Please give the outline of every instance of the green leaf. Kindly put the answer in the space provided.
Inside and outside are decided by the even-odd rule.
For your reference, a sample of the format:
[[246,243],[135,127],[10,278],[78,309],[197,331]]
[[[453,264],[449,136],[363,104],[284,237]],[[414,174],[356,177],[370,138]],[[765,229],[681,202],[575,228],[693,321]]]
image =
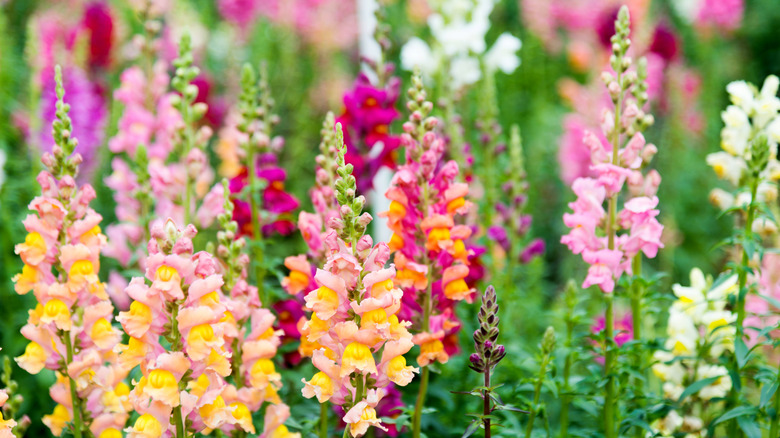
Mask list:
[[744,416],[737,418],[737,422],[742,430],[748,438],[761,438],[762,436],[761,429],[757,422],[750,418]]
[[744,341],[740,336],[735,341],[735,352],[738,366],[741,370],[747,361],[750,353]]
[[708,386],[718,380],[721,376],[716,376],[714,377],[706,378],[693,383],[686,388],[680,396],[676,403],[681,403],[689,396],[696,393],[705,387]]
[[467,428],[461,438],[466,438],[470,436],[476,432],[479,428],[481,421],[475,418]]
[[736,418],[744,417],[745,416],[755,414],[756,410],[753,406],[738,406],[728,411],[716,419],[711,423],[710,427],[712,427],[723,422]]
[[778,388],[778,383],[779,382],[775,381],[761,386],[761,395],[760,400],[759,407],[765,407],[771,400],[773,396],[776,392]]

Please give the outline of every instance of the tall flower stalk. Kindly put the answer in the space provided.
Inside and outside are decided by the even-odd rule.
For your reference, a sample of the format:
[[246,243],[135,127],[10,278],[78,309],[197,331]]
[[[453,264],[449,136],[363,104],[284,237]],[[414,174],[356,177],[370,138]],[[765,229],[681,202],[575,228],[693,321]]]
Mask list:
[[[603,415],[605,437],[610,438],[616,436],[616,377],[614,372],[617,350],[614,340],[614,316],[613,305],[615,284],[624,272],[631,275],[635,257],[640,257],[640,252],[651,258],[656,256],[661,244],[660,239],[663,228],[656,219],[658,199],[655,195],[660,178],[655,170],[643,175],[642,170],[657,151],[656,147],[646,143],[641,131],[654,122],[652,116],[644,113],[642,108],[647,101],[645,63],[640,61],[636,70],[631,70],[632,61],[627,52],[630,46],[628,8],[622,7],[615,24],[616,34],[611,38],[613,51],[610,61],[611,72],[604,72],[602,76],[614,106],[613,111],[605,110],[602,119],[602,130],[607,143],[592,132],[586,133],[584,141],[590,150],[592,164],[591,169],[596,176],[576,179],[572,187],[578,199],[569,205],[574,213],[564,215],[564,223],[573,230],[560,240],[576,254],[582,254],[583,260],[590,265],[583,287],[598,285],[604,293],[605,307],[605,401]],[[631,197],[623,203],[622,210],[618,211],[618,201],[625,184]],[[637,308],[636,316],[641,319],[641,296],[631,302]],[[607,201],[606,212],[602,206]],[[634,320],[634,326],[642,323]]]
[[469,255],[473,254],[464,243],[471,235],[471,227],[455,222],[468,213],[473,204],[467,200],[468,184],[458,182],[459,168],[455,162],[443,160],[445,141],[434,131],[439,121],[430,115],[434,105],[427,100],[421,77],[415,73],[408,94],[410,99],[407,105],[411,114],[408,122],[403,125],[402,144],[406,150],[406,163],[399,167],[385,196],[392,201],[388,211],[381,214],[388,218],[388,226],[393,232],[389,245],[398,272],[394,283],[404,290],[404,304],[399,315],[400,319],[411,321],[415,332],[414,343],[421,348],[416,362],[423,368],[413,421],[413,437],[420,437],[422,415],[430,373],[428,365],[436,361],[444,363],[457,351],[457,338],[453,335],[460,326],[454,314],[454,306],[460,301],[473,299],[474,292],[465,281],[469,273]]
[[78,187],[75,180],[82,160],[80,154],[74,152],[78,142],[72,135],[72,125],[68,113],[71,107],[65,103],[61,69],[57,66],[55,70],[57,100],[53,136],[55,142],[51,153],[44,154],[42,160],[47,169],[37,176],[43,193],[29,204],[37,214],[28,216],[24,222],[28,233],[23,243],[16,245],[15,252],[20,255],[24,263],[23,271],[14,277],[15,289],[18,294],[34,293],[39,305],[30,313],[27,325],[22,328],[22,335],[30,340],[24,354],[16,359],[19,366],[35,375],[45,368],[56,370],[57,380],[49,393],[58,404],[53,413],[43,419],[54,435],[60,436],[67,422],[74,437],[119,433],[128,417],[127,407],[117,398],[128,389],[123,381],[127,373],[113,361],[113,350],[122,337],[111,324],[114,309],[98,274],[100,267],[100,251],[107,241],[99,226],[102,217],[88,206],[95,197],[95,190],[89,185]]
[[541,358],[539,368],[539,374],[534,382],[534,395],[526,427],[525,438],[531,438],[535,419],[537,414],[541,411],[540,400],[542,390],[542,386],[546,377],[547,371],[549,364],[552,359],[552,353],[554,352],[556,341],[554,329],[552,327],[548,327],[543,336],[541,343]]
[[320,403],[331,402],[344,410],[343,421],[347,424],[343,436],[361,437],[373,426],[386,430],[377,416],[376,406],[387,394],[390,383],[405,387],[418,369],[407,365],[403,355],[413,347],[412,337],[406,328],[410,323],[400,321],[396,314],[400,308],[403,291],[394,286],[395,268],[384,268],[391,252],[385,242],[374,245],[370,236],[364,234],[372,219],[370,214],[362,212],[366,198],[357,195],[356,179],[352,175],[353,166],[345,163],[346,149],[340,127],[337,123],[338,165],[334,190],[339,206],[339,217],[330,218],[329,225],[332,230],[326,237],[327,260],[322,269],[317,270],[314,279],[319,287],[305,295],[306,306],[313,311],[312,317],[304,326],[302,332],[309,343],[318,343],[321,347],[313,351],[312,362],[319,371],[308,381],[304,380],[303,395],[308,398],[316,397]]
[[476,352],[470,356],[470,368],[484,375],[482,395],[483,403],[482,424],[485,431],[485,438],[491,438],[491,415],[494,409],[493,404],[494,398],[491,380],[491,373],[497,364],[505,357],[506,353],[504,346],[497,343],[499,332],[499,323],[497,295],[493,286],[488,286],[482,297],[482,301],[478,315],[479,327],[473,334]]

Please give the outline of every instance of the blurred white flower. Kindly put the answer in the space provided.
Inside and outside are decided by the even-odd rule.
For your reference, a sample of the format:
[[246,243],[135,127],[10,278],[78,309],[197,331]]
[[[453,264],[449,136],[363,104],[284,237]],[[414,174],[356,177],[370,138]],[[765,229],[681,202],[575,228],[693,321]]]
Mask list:
[[728,374],[728,370],[724,366],[710,365],[703,365],[698,367],[697,372],[697,376],[700,380],[714,377],[718,377],[713,384],[707,386],[701,389],[698,394],[699,397],[704,400],[709,400],[713,398],[720,398],[725,396],[730,391],[732,384],[731,379]]
[[412,37],[403,47],[400,55],[402,68],[409,71],[419,68],[422,74],[428,76],[432,75],[438,67],[438,63],[427,43],[416,37]]
[[744,159],[740,157],[736,157],[726,152],[716,152],[707,155],[706,160],[707,164],[711,166],[719,178],[729,180],[733,185],[738,185],[743,173],[748,169]]
[[450,66],[450,76],[452,85],[454,89],[458,89],[465,85],[469,85],[478,81],[481,76],[481,72],[478,58],[470,56],[464,55],[452,59]]
[[492,73],[498,69],[507,74],[514,72],[520,64],[520,59],[517,54],[523,44],[519,39],[508,33],[502,33],[486,54],[484,58],[485,66],[488,71]]

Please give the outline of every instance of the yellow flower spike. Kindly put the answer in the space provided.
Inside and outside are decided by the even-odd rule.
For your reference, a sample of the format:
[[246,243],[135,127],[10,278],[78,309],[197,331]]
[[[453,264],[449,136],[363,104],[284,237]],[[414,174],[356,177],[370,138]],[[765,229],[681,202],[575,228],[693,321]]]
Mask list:
[[388,246],[391,252],[394,252],[403,249],[405,245],[403,238],[399,235],[395,233],[393,233],[389,242],[388,241]]
[[318,372],[308,382],[303,379],[305,386],[303,390],[303,396],[307,398],[316,397],[319,403],[326,403],[334,393],[334,384],[331,378],[326,374],[322,372]]
[[227,406],[222,396],[217,396],[213,403],[204,405],[199,408],[198,412],[203,420],[205,425],[210,429],[214,429],[220,426],[222,422],[220,417],[225,415],[225,410]]
[[35,267],[27,264],[23,265],[22,272],[14,276],[12,280],[14,284],[15,291],[19,294],[23,295],[34,289],[34,287],[40,278],[40,273]]
[[216,350],[212,349],[206,359],[206,364],[207,368],[213,370],[221,376],[226,377],[231,374],[231,366],[230,362],[227,357]]
[[454,212],[462,207],[466,204],[465,200],[463,197],[459,197],[452,200],[448,202],[447,207],[447,211],[449,214],[453,214]]
[[42,422],[50,429],[53,435],[57,436],[61,436],[63,431],[67,424],[71,419],[71,415],[67,408],[61,404],[57,404],[51,414],[43,416]]
[[377,298],[392,290],[394,287],[393,279],[391,278],[386,280],[376,283],[372,285],[370,293],[373,298]]
[[178,382],[173,373],[167,370],[159,369],[154,369],[149,374],[147,378],[147,383],[144,388],[143,391],[155,400],[159,401],[171,407],[175,407],[179,405],[179,399]]
[[163,433],[163,429],[162,425],[155,417],[150,414],[142,414],[136,421],[133,427],[127,430],[129,433],[128,438],[132,437],[145,438],[160,438]]
[[167,282],[172,280],[176,276],[178,276],[178,272],[175,268],[165,265],[161,265],[156,271],[156,276],[155,274],[156,279],[162,281]]
[[372,373],[376,374],[377,372],[374,358],[369,347],[358,342],[351,342],[345,349],[342,357],[340,375],[342,378],[347,376],[354,371],[359,370],[362,374]]
[[70,268],[68,273],[69,277],[79,278],[84,276],[91,275],[95,274],[94,269],[93,263],[89,260],[78,260],[72,264]]
[[209,324],[200,324],[192,328],[187,336],[187,351],[189,356],[194,360],[201,360],[208,356],[212,347],[217,341],[213,327]]
[[203,296],[199,299],[199,304],[205,306],[212,308],[220,304],[220,299],[218,293],[215,291],[207,294]]
[[120,431],[114,428],[108,428],[99,434],[98,438],[122,438],[122,435]]
[[271,380],[276,378],[276,372],[274,363],[269,359],[259,359],[254,363],[250,369],[250,381],[252,386],[258,388],[264,388]]
[[97,346],[102,349],[109,348],[113,345],[113,342],[116,337],[116,333],[110,322],[104,318],[100,318],[94,323],[90,332],[90,336]]
[[430,250],[435,250],[439,248],[438,243],[442,241],[450,240],[450,230],[447,228],[434,228],[429,231],[426,247]]
[[457,279],[447,284],[444,289],[445,296],[450,299],[462,299],[464,296],[470,289],[464,279]]
[[273,327],[269,327],[269,328],[259,335],[258,338],[260,340],[267,340],[271,339],[275,335],[275,331]]
[[42,322],[47,323],[54,322],[57,328],[68,331],[72,328],[72,322],[70,318],[70,309],[64,302],[58,299],[51,299],[44,305],[43,314],[41,318]]
[[240,402],[233,402],[228,406],[233,409],[232,415],[236,422],[243,430],[252,434],[256,434],[256,430],[253,424],[252,419],[252,415],[247,406]]
[[361,318],[361,329],[372,329],[376,327],[376,325],[388,323],[388,319],[387,314],[385,310],[381,308],[365,312]]

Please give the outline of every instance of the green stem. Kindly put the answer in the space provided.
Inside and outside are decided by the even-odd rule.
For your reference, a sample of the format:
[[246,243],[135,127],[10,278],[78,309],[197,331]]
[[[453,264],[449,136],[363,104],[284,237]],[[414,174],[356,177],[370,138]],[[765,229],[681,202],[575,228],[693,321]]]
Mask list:
[[491,412],[491,406],[490,391],[489,389],[491,384],[490,377],[490,366],[486,366],[484,376],[484,384],[486,389],[483,392],[483,413],[485,416],[484,420],[483,420],[485,432],[485,438],[491,438],[491,421],[489,417],[487,417]]
[[[750,262],[750,258],[745,244],[743,242],[742,249],[741,268],[738,275],[737,308],[737,316],[736,327],[738,339],[744,339],[744,334],[745,304],[747,292],[745,289],[747,285],[747,270]],[[758,178],[754,178],[751,182],[751,201],[748,207],[744,231],[744,238],[745,242],[752,240],[752,225],[755,213],[755,199],[757,194]],[[737,390],[737,386],[741,387],[743,385],[732,385],[729,401],[729,405],[733,407],[737,405],[739,401],[739,390]],[[736,419],[730,421],[729,430],[729,436],[743,436],[741,430],[738,426]],[[741,381],[741,369],[737,360],[736,354],[732,354],[732,366]]]
[[572,364],[573,360],[571,351],[574,323],[570,316],[567,321],[566,346],[568,352],[565,359],[563,374],[563,394],[561,400],[560,427],[560,438],[568,438],[569,412],[569,405],[571,402],[571,396],[570,377]]
[[531,405],[528,422],[526,426],[526,432],[525,437],[530,438],[532,433],[535,419],[537,412],[537,406],[539,402],[541,394],[541,390],[545,375],[547,366],[550,356],[546,353],[542,359],[540,367],[539,375],[534,387],[534,395],[533,404]]
[[427,366],[422,369],[420,386],[416,403],[413,421],[413,438],[419,438],[421,431],[421,416],[426,396],[429,377],[429,367]]
[[81,401],[76,390],[76,383],[67,371],[69,364],[73,362],[74,351],[69,331],[62,331],[61,336],[66,348],[66,353],[65,374],[68,375],[72,406],[73,416],[73,426],[74,438],[82,438],[82,432],[83,424],[81,415],[82,415]]
[[613,366],[615,359],[615,351],[612,345],[614,336],[613,331],[614,324],[613,307],[613,294],[605,294],[606,305],[605,324],[605,374],[607,381],[605,388],[604,423],[605,430],[604,433],[605,438],[611,438],[615,437],[615,385],[613,373]]
[[[327,438],[328,424],[328,403],[321,403],[320,408],[320,423],[319,438]],[[345,430],[346,432],[346,427]]]
[[260,222],[260,214],[256,190],[257,186],[256,165],[256,159],[254,147],[248,144],[248,183],[249,189],[250,213],[254,240],[253,243],[253,262],[255,267],[256,285],[258,289],[258,293],[261,303],[267,307],[271,303],[266,303],[266,292],[264,286],[265,270],[263,266],[264,263],[263,258],[264,255],[260,244],[262,237],[262,232]]
[[180,404],[173,411],[174,420],[176,429],[176,438],[186,438],[185,430],[182,415],[182,409]]
[[[780,389],[776,390],[774,395],[775,399],[775,413],[771,423],[769,437],[776,437],[780,436]],[[776,382],[780,382],[780,366],[778,369],[778,373]]]

